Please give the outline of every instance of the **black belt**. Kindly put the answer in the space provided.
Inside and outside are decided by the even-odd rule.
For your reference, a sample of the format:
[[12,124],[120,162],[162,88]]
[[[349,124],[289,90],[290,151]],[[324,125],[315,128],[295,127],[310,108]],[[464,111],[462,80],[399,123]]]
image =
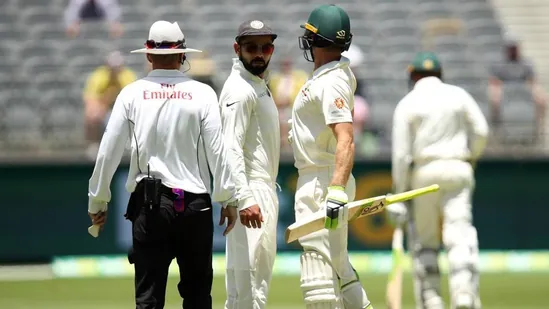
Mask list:
[[[168,187],[163,184],[161,184],[159,189],[160,193],[166,195],[175,200],[178,196],[175,192],[174,194],[173,188]],[[207,193],[194,193],[186,191],[184,191],[184,194],[188,196],[206,197],[207,195],[208,199],[210,195]],[[134,193],[141,193],[144,188],[144,180],[141,180],[137,185],[135,191],[134,189]]]

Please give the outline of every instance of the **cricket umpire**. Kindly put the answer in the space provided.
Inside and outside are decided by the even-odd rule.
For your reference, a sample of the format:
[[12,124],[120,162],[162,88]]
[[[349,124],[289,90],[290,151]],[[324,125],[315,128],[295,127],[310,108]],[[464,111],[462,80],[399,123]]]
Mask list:
[[[137,309],[164,308],[168,270],[172,260],[176,257],[180,273],[179,292],[183,300],[183,308],[212,309],[211,290],[213,276],[212,261],[213,228],[212,217],[212,201],[234,204],[235,188],[225,155],[220,114],[216,94],[211,87],[191,79],[180,71],[181,64],[186,60],[186,54],[200,51],[186,47],[185,37],[178,24],[165,21],[157,21],[152,25],[144,48],[131,52],[145,54],[153,69],[146,77],[126,86],[117,98],[105,133],[101,142],[94,171],[89,183],[89,204],[88,211],[94,225],[102,226],[105,222],[108,203],[111,197],[110,182],[123,154],[125,145],[129,144],[131,148],[131,163],[126,187],[131,194],[126,216],[132,223],[133,245],[128,258],[135,268],[135,301]],[[228,218],[225,234],[232,230],[236,217],[236,207],[225,206],[221,211],[221,225]],[[213,191],[210,196],[210,170],[213,176]]]

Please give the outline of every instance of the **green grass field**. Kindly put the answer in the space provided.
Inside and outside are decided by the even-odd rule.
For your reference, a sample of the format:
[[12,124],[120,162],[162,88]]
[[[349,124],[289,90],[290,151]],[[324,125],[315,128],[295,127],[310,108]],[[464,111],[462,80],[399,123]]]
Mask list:
[[[133,308],[133,281],[129,278],[121,279],[60,279],[41,281],[26,281],[0,282],[0,308],[23,309],[31,308],[86,309],[96,309]],[[546,309],[549,305],[549,274],[511,273],[507,274],[483,274],[481,281],[481,294],[484,309]],[[280,276],[273,279],[268,308],[277,309],[292,309],[303,308],[298,277],[288,277]],[[384,292],[386,281],[386,275],[378,275],[362,274],[361,279],[375,308],[385,308],[384,299]],[[225,297],[224,277],[215,277],[213,290],[214,308],[222,308]],[[177,278],[170,278],[166,308],[172,309],[181,308],[180,301],[176,288]],[[404,309],[413,309],[413,302],[410,277],[405,277]]]

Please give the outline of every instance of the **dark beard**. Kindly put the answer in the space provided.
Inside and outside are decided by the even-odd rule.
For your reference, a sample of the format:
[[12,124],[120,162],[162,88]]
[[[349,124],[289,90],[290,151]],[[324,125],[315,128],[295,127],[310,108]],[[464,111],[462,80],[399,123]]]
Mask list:
[[[261,74],[267,69],[269,62],[270,61],[265,62],[263,66],[259,67],[256,67],[251,64],[252,63],[248,63],[241,57],[243,56],[239,56],[239,59],[243,64],[246,70],[250,72],[252,74],[257,76]],[[255,59],[251,61],[253,62],[254,60],[258,60],[256,59]]]

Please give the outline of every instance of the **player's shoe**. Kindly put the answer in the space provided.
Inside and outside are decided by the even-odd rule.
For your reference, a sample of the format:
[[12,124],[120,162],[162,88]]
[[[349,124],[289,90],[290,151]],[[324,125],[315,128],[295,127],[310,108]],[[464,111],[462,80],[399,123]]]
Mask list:
[[463,293],[456,296],[455,301],[455,309],[474,309],[475,307],[475,300],[473,295],[467,293]]

